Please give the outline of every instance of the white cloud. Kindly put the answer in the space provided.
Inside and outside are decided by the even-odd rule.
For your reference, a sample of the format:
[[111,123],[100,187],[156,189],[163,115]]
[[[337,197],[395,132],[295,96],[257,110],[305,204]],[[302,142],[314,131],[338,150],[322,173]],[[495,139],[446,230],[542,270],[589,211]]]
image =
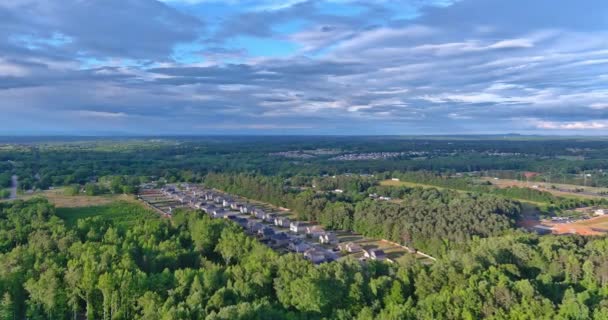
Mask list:
[[601,110],[602,109],[608,109],[608,103],[592,103],[589,108]]
[[536,128],[542,129],[555,130],[593,130],[608,129],[608,122],[604,121],[587,121],[565,122],[543,121],[538,121],[536,124]]
[[109,119],[120,119],[128,117],[127,113],[121,112],[107,112],[101,111],[83,110],[79,110],[75,112],[79,116],[85,118]]
[[519,39],[512,39],[499,41],[489,46],[489,48],[494,49],[499,49],[520,48],[530,48],[534,46],[533,40],[521,38]]

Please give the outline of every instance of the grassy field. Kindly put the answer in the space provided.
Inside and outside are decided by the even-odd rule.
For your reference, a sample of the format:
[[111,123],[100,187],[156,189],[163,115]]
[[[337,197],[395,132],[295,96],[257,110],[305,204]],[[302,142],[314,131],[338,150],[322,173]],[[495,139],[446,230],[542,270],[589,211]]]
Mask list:
[[65,220],[68,226],[72,226],[76,224],[79,218],[80,219],[99,216],[111,220],[117,225],[128,227],[139,221],[143,218],[146,219],[158,219],[159,215],[144,207],[138,203],[123,201],[118,201],[107,204],[76,207],[58,207],[56,210],[56,215]]
[[122,194],[118,195],[89,196],[85,195],[74,195],[76,196],[66,195],[63,188],[58,188],[56,189],[43,191],[19,196],[18,199],[26,200],[34,197],[41,196],[47,199],[58,208],[72,208],[96,206],[110,204],[117,201],[121,201],[137,203],[137,200],[132,196]]

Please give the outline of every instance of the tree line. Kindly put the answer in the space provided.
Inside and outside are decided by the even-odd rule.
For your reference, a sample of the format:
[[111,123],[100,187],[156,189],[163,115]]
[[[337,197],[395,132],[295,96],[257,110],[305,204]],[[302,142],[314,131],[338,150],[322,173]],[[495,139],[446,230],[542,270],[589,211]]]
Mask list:
[[98,217],[82,219],[73,227],[68,227],[54,213],[54,209],[44,198],[0,204],[0,319],[259,319],[480,319],[607,319],[608,309],[608,238],[561,237],[553,236],[543,237],[517,232],[495,237],[473,239],[468,245],[451,250],[432,265],[423,265],[408,257],[397,264],[387,264],[373,261],[363,264],[351,259],[315,266],[294,254],[279,255],[245,234],[233,223],[223,220],[213,220],[196,212],[179,211],[173,220],[146,219],[127,228],[113,221]]

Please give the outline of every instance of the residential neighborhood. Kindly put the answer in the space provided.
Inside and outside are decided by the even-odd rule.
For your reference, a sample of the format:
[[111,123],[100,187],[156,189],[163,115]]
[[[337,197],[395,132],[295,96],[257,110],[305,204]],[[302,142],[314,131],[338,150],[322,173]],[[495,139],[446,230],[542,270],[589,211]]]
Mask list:
[[264,204],[256,203],[219,191],[192,184],[175,184],[166,186],[160,189],[145,189],[137,197],[167,217],[171,217],[176,208],[187,208],[200,210],[214,219],[229,219],[244,229],[246,233],[279,252],[283,253],[292,252],[301,254],[307,259],[316,264],[333,261],[343,256],[352,255],[362,261],[371,260],[393,261],[387,256],[382,249],[372,247],[364,249],[361,244],[351,241],[341,242],[335,231],[325,230],[322,226],[306,221],[298,221],[293,219],[289,212],[281,211]]

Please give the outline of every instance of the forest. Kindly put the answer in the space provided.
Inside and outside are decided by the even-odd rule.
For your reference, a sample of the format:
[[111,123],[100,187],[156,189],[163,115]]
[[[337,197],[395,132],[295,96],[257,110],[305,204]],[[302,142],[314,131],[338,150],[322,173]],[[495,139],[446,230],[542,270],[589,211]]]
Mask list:
[[245,319],[545,319],[607,319],[608,312],[608,238],[556,237],[542,237],[520,232],[512,232],[495,237],[473,239],[466,246],[452,250],[432,265],[423,265],[412,260],[390,265],[378,262],[363,264],[351,259],[314,266],[295,254],[279,255],[246,235],[231,222],[210,219],[195,212],[180,212],[172,219],[144,219],[128,228],[115,221],[98,217],[82,219],[70,227],[55,214],[55,209],[44,198],[0,204],[0,319]]
[[[454,172],[500,171],[507,172],[536,171],[566,182],[579,182],[582,172],[593,173],[591,185],[608,186],[608,176],[602,169],[608,167],[608,141],[601,138],[566,138],[511,136],[400,137],[396,136],[347,138],[343,137],[218,137],[130,138],[90,138],[83,140],[72,138],[27,138],[6,141],[0,140],[0,174],[13,173],[19,175],[22,191],[33,188],[46,189],[51,186],[61,186],[78,183],[82,185],[105,176],[128,176],[142,179],[163,178],[170,182],[183,181],[199,181],[209,172],[230,173],[249,173],[284,177],[333,175],[346,173],[371,174],[383,172],[426,171],[447,173]],[[357,161],[330,161],[334,155],[315,154],[312,158],[300,159],[272,156],[275,152],[318,150],[333,150],[339,154],[378,152],[405,152],[403,156],[392,159]],[[0,177],[0,183],[6,183],[6,176]]]
[[[473,178],[484,174],[516,178],[526,171],[535,172],[537,180],[559,177],[560,181],[601,186],[608,186],[608,141],[601,138],[496,137],[444,137],[164,137],[108,139],[26,138],[0,143],[0,192],[11,186],[11,175],[19,176],[19,197],[26,200],[0,201],[0,320],[9,319],[164,319],[482,319],[608,319],[608,240],[607,236],[538,235],[519,229],[515,223],[524,213],[524,205],[535,204],[547,215],[582,206],[606,205],[606,201],[563,197],[528,188],[498,188]],[[233,194],[291,209],[297,219],[317,222],[329,230],[349,230],[374,239],[386,239],[433,255],[438,260],[425,264],[408,255],[392,263],[347,258],[315,266],[296,254],[280,254],[248,235],[229,220],[213,220],[199,212],[178,209],[169,220],[137,204],[132,195],[145,187],[157,188],[176,182],[195,182]],[[132,200],[89,207],[57,208],[44,196],[53,187],[64,196]],[[400,156],[385,159],[344,161],[332,159],[338,154],[343,155],[396,151]],[[386,186],[380,182],[399,178],[405,185]]]

